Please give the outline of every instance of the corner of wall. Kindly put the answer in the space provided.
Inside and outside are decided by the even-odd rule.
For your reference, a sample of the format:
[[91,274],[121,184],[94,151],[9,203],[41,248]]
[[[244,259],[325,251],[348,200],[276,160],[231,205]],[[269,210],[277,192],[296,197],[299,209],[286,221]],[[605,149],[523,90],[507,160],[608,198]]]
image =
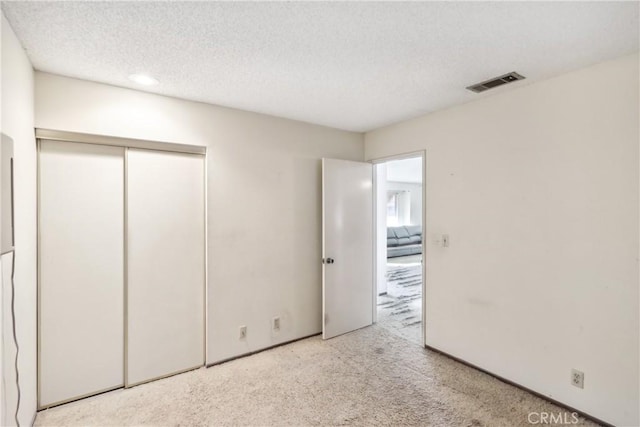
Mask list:
[[[21,396],[20,402],[19,419],[21,425],[31,425],[35,417],[37,402],[37,354],[36,303],[37,287],[36,258],[36,188],[37,162],[34,129],[34,70],[24,50],[3,13],[1,23],[2,40],[1,87],[1,131],[14,140],[15,184],[14,200],[15,224],[15,299],[16,327],[20,349],[18,358]],[[10,316],[7,324],[11,291],[10,285],[4,279],[2,283],[3,321],[2,369],[4,418],[0,421],[4,425],[14,425],[13,413],[17,405],[17,388],[15,384],[15,369],[13,364],[15,352],[11,331],[13,327]],[[3,258],[3,271],[7,264]]]

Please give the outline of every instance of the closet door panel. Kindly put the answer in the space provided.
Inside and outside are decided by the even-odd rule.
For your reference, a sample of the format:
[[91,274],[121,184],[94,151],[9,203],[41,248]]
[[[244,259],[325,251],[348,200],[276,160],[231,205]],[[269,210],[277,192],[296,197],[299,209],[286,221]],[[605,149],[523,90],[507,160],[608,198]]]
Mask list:
[[129,149],[127,161],[127,339],[127,366],[126,385],[132,385],[204,365],[204,295],[205,283],[204,156],[145,150]]
[[124,287],[124,148],[118,147],[47,141],[41,141],[39,160],[39,236],[39,263],[40,267],[39,292],[39,406],[42,407],[123,386],[124,354],[123,295]]

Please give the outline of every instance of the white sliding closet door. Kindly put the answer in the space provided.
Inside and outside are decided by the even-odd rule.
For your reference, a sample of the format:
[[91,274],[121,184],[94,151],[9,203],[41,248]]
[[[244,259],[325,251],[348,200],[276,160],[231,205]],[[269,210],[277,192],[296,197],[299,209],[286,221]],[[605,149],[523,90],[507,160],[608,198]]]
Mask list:
[[40,277],[39,282],[39,407],[44,407],[107,390],[123,386],[124,340],[123,310],[124,200],[124,148],[118,147],[47,141],[41,141],[40,151],[39,246]]
[[132,385],[204,365],[205,241],[204,156],[147,150],[127,149],[127,292],[127,364],[126,385]]

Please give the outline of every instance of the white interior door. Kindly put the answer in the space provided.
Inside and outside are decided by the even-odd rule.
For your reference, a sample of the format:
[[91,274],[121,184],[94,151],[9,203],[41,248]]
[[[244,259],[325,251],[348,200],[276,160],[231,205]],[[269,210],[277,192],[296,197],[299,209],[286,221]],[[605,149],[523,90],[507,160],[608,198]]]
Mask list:
[[39,183],[40,187],[39,208],[39,257],[40,269],[39,292],[39,406],[43,407],[123,386],[123,333],[124,177],[124,148],[50,141],[41,141],[39,160]]
[[126,383],[129,386],[204,365],[205,259],[205,222],[204,157],[200,155],[184,154],[148,150],[128,149],[127,156],[127,365]]
[[373,229],[372,164],[332,159],[323,159],[322,167],[323,195],[323,338],[327,339],[373,324]]

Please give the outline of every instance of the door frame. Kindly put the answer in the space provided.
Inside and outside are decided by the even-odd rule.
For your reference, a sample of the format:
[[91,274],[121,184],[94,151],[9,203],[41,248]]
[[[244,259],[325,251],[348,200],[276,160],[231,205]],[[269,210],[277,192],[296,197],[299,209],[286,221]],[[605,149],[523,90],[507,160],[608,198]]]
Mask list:
[[374,260],[373,267],[374,271],[373,302],[373,324],[377,323],[378,275],[377,277],[378,266],[377,247],[378,243],[377,210],[378,203],[377,190],[378,182],[375,167],[380,164],[386,163],[392,161],[414,158],[422,158],[422,252],[422,277],[421,302],[422,306],[421,321],[421,346],[426,348],[426,298],[425,298],[427,286],[426,275],[427,254],[426,247],[426,226],[427,222],[426,199],[426,160],[427,154],[425,149],[415,151],[377,158],[368,160],[374,166],[373,181],[373,195],[374,199],[373,208],[373,218]]

